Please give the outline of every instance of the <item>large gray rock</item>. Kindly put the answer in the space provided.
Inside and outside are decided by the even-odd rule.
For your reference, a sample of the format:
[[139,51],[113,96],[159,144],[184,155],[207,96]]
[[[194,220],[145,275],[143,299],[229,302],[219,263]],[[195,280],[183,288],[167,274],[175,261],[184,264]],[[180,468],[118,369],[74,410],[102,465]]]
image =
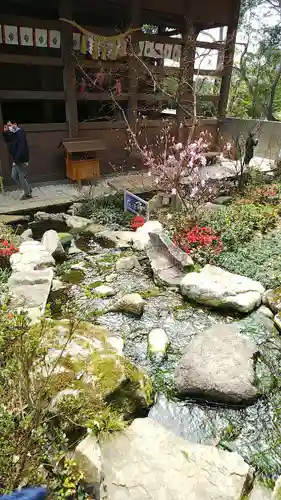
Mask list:
[[281,496],[281,475],[277,480],[275,484],[274,490],[272,496],[272,500],[280,500]]
[[185,274],[187,268],[193,268],[193,262],[191,257],[174,244],[165,232],[161,231],[162,232],[151,232],[149,244],[146,247],[146,252],[152,268],[156,283],[173,286],[178,286],[181,282]]
[[238,311],[244,313],[250,312],[261,305],[261,299],[264,292],[264,287],[258,282],[243,276],[233,274],[211,265],[206,265],[200,273],[189,273],[181,280],[181,291],[182,295],[197,302],[215,307],[221,307],[230,308]]
[[59,258],[65,256],[65,252],[64,249],[57,232],[53,230],[49,230],[44,233],[42,240],[42,244],[49,253],[55,257]]
[[194,337],[189,344],[175,371],[175,383],[177,391],[183,395],[191,394],[214,401],[233,403],[251,402],[258,394],[258,390],[254,384],[255,376],[253,355],[259,351],[254,342],[242,336],[238,324],[222,324],[216,325]]
[[42,269],[54,266],[55,264],[54,258],[52,256],[40,242],[31,240],[22,243],[19,248],[19,252],[12,255],[10,259],[11,266],[13,271],[17,272]]
[[103,460],[104,483],[101,497],[110,500],[231,500],[240,500],[249,475],[249,467],[238,454],[226,452],[215,447],[198,445],[187,441],[177,436],[149,418],[135,420],[124,432],[115,434],[112,438],[105,440],[101,445]]

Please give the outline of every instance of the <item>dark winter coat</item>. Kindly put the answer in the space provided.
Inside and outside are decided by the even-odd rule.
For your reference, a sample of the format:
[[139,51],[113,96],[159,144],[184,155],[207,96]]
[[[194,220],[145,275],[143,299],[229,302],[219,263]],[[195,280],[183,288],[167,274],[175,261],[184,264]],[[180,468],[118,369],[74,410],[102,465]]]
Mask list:
[[5,142],[7,143],[8,149],[14,163],[25,163],[29,161],[29,150],[27,141],[25,133],[23,129],[19,128],[16,132],[4,132],[3,135]]

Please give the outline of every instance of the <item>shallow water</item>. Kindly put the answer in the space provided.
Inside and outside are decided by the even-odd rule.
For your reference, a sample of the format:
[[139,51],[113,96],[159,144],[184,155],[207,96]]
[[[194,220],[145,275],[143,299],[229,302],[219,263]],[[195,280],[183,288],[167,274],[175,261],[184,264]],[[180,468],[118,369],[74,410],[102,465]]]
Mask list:
[[[244,458],[257,469],[264,480],[274,478],[281,473],[281,430],[279,431],[279,375],[279,363],[281,363],[281,342],[273,329],[265,329],[254,321],[252,328],[252,317],[242,320],[246,334],[251,336],[259,346],[263,357],[262,369],[257,366],[264,380],[265,387],[271,387],[273,379],[275,389],[270,388],[268,397],[259,399],[254,405],[244,408],[239,408],[208,404],[204,401],[196,401],[188,398],[184,401],[178,400],[173,389],[173,373],[178,361],[194,335],[217,323],[229,323],[240,318],[184,302],[178,291],[156,289],[148,263],[143,259],[141,270],[115,274],[115,261],[125,253],[114,249],[105,249],[92,242],[88,242],[87,251],[72,259],[64,268],[70,267],[75,263],[82,263],[83,277],[80,282],[75,282],[71,288],[70,297],[77,315],[105,326],[114,334],[124,338],[124,355],[139,366],[147,370],[154,379],[157,394],[155,404],[149,413],[150,417],[160,422],[180,436],[197,443],[219,445],[225,449],[238,451]],[[142,318],[137,318],[119,313],[107,312],[121,295],[132,292],[141,293],[145,299],[145,309]],[[154,328],[164,328],[171,342],[166,357],[160,364],[147,355],[147,335]],[[115,297],[108,299],[94,298],[94,288],[103,283],[112,286],[116,292]]]

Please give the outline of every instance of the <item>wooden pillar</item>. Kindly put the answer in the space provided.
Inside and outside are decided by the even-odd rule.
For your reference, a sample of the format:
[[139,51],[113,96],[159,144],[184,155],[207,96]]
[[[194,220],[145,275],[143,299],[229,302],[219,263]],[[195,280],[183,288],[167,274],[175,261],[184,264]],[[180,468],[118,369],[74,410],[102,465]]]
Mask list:
[[240,5],[240,1],[235,0],[234,5],[234,9],[231,23],[228,25],[227,36],[226,44],[224,54],[224,64],[222,80],[221,79],[220,96],[218,106],[218,118],[220,119],[225,117],[227,109],[228,100],[231,81],[233,62],[234,58],[237,29],[239,17]]
[[183,142],[185,134],[184,131],[184,124],[186,120],[192,120],[192,123],[196,118],[196,103],[194,99],[194,84],[193,80],[195,55],[196,51],[196,38],[198,33],[195,25],[185,16],[185,27],[182,35],[183,41],[180,63],[180,68],[178,81],[177,104],[177,121],[179,129],[179,140]]
[[[138,107],[138,100],[137,96],[138,92],[138,77],[137,73],[138,67],[137,61],[134,56],[134,53],[137,52],[138,46],[138,32],[133,32],[131,36],[132,52],[129,56],[129,72],[128,70],[129,85],[128,94],[129,92],[128,105],[128,121],[131,128],[134,133],[136,133],[136,127]],[[140,12],[140,0],[130,0],[131,12],[131,28],[140,28],[141,19]]]
[[3,131],[4,123],[3,119],[1,101],[0,102],[0,176],[6,180],[6,179],[10,177],[11,169],[11,163],[6,144],[3,138]]
[[[62,22],[61,33],[61,39],[62,55],[64,63],[63,74],[64,89],[65,95],[66,118],[68,125],[69,133],[69,137],[78,137],[78,121],[77,98],[76,86],[75,65],[75,60],[73,56],[73,43],[72,26],[66,22]],[[59,9],[61,9],[59,13],[60,17],[72,20],[72,0],[60,0]]]

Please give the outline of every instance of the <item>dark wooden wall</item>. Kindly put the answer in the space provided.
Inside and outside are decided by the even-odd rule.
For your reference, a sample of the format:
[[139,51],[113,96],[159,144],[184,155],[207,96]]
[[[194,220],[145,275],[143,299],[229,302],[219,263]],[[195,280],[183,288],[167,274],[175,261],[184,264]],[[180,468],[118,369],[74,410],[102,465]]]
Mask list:
[[[68,136],[67,123],[61,124],[35,124],[37,125],[25,124],[21,125],[26,132],[30,149],[31,156],[29,168],[29,178],[31,183],[36,183],[60,181],[65,179],[65,163],[63,150],[59,148],[60,142]],[[124,124],[120,123],[118,128],[114,128],[110,123],[106,129],[102,124],[92,123],[79,124],[79,137],[101,139],[105,144],[107,149],[100,153],[101,174],[120,173],[133,167],[142,168],[142,162],[137,158],[133,156],[129,156],[126,149],[126,145],[128,138]],[[142,124],[139,142],[153,145],[162,129],[160,123],[147,122]],[[13,185],[10,176],[10,162],[5,145],[0,139],[0,156],[5,185]],[[197,131],[197,135],[202,131],[207,131],[215,137],[217,126],[216,120],[211,120],[205,122]],[[174,131],[176,131],[176,123],[174,123]]]

